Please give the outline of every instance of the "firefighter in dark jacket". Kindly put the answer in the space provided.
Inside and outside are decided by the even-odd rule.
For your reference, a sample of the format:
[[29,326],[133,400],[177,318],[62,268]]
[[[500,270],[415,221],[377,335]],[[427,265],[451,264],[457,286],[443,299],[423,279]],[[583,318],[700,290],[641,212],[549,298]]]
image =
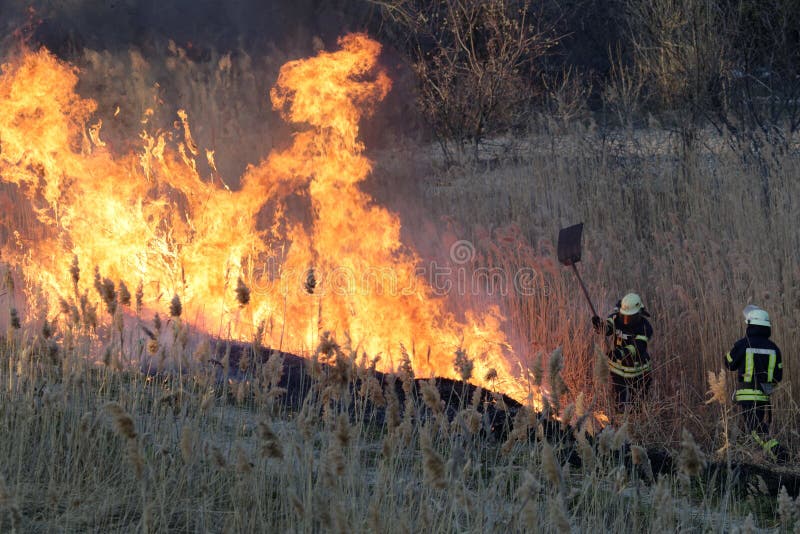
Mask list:
[[771,406],[770,397],[774,388],[782,378],[783,368],[780,348],[771,339],[771,324],[768,312],[756,306],[750,305],[743,309],[746,323],[746,335],[735,343],[733,347],[726,355],[725,359],[728,369],[737,372],[738,382],[734,398],[739,405],[746,429],[767,452],[774,455],[780,450],[776,439],[767,440],[771,421]]
[[617,307],[603,322],[599,316],[592,317],[592,322],[596,330],[603,331],[605,336],[613,336],[614,347],[607,354],[611,379],[617,410],[621,412],[636,401],[649,390],[651,382],[651,365],[647,345],[654,332],[648,318],[649,314],[644,308],[641,298],[636,293],[628,293],[619,302]]

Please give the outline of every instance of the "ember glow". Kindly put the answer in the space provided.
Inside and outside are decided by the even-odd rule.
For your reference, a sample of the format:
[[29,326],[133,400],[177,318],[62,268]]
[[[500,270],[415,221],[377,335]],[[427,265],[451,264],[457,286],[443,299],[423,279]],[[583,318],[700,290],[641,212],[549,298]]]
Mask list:
[[[247,168],[236,189],[215,172],[213,147],[198,147],[191,136],[191,119],[184,110],[175,110],[179,134],[142,132],[140,149],[120,156],[103,138],[102,123],[114,117],[97,117],[97,103],[76,93],[79,72],[44,50],[26,52],[4,67],[0,79],[0,177],[29,202],[14,208],[14,238],[2,255],[49,299],[49,318],[64,321],[64,302],[79,308],[81,299],[97,301],[95,272],[118,290],[123,282],[132,294],[141,287],[143,309],[125,308],[124,313],[148,319],[158,312],[164,315],[174,295],[180,296],[185,320],[206,333],[250,341],[261,324],[266,345],[303,354],[313,351],[322,332],[330,331],[340,343],[349,337],[353,346],[370,358],[380,355],[378,370],[397,369],[404,351],[410,356],[416,375],[458,378],[453,366],[456,350],[461,349],[475,362],[472,381],[530,403],[529,386],[517,377],[518,362],[501,328],[502,318],[495,308],[466,313],[462,322],[446,309],[446,304],[417,273],[418,255],[401,243],[399,217],[376,204],[359,186],[372,170],[358,136],[358,121],[384,98],[392,84],[377,62],[381,46],[360,33],[340,38],[340,50],[285,64],[269,97],[286,121],[299,125],[290,146]],[[289,197],[300,198],[308,205],[307,216],[300,218],[286,205]],[[235,290],[243,285],[251,290],[246,304]],[[76,258],[80,274],[77,284],[70,268]],[[210,175],[201,175],[199,168],[211,169]]]

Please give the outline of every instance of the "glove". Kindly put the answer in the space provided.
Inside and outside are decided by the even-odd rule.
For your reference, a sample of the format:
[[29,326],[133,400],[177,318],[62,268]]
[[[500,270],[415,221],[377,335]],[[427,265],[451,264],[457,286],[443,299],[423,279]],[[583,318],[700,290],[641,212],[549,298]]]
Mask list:
[[592,325],[593,325],[595,329],[599,330],[602,324],[602,321],[600,317],[596,315],[594,315],[591,319]]

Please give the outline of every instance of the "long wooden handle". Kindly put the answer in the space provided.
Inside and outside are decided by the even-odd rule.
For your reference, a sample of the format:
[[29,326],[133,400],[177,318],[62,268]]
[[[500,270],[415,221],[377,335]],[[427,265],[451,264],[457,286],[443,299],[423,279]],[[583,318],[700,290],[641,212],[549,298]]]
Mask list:
[[581,278],[574,261],[571,265],[576,276],[579,282],[586,299],[594,316],[598,316],[598,315],[588,293],[588,292]]

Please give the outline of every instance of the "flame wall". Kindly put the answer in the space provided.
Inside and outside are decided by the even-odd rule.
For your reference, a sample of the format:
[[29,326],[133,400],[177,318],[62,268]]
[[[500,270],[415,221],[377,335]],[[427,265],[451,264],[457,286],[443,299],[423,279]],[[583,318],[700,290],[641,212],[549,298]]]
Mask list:
[[[523,400],[529,388],[515,377],[515,357],[501,329],[502,318],[495,308],[468,313],[458,322],[417,271],[419,257],[401,242],[399,217],[380,206],[358,186],[372,170],[359,137],[358,122],[386,96],[392,84],[377,62],[381,47],[362,33],[341,37],[339,50],[284,64],[270,95],[272,105],[296,130],[287,144],[244,172],[235,188],[217,172],[212,149],[198,146],[192,136],[191,117],[177,109],[175,125],[180,134],[150,128],[141,133],[137,148],[121,155],[103,140],[102,120],[95,101],[77,95],[79,72],[44,50],[24,52],[4,66],[0,80],[0,177],[28,200],[14,209],[33,213],[35,218],[13,214],[5,216],[15,235],[6,246],[5,258],[21,269],[31,284],[41,287],[51,300],[51,315],[57,314],[58,301],[77,304],[97,297],[93,285],[140,288],[145,314],[165,309],[175,294],[183,301],[184,317],[209,333],[249,339],[261,323],[265,325],[266,344],[300,352],[312,350],[323,331],[330,331],[340,340],[349,335],[353,345],[370,357],[381,355],[380,370],[394,369],[404,351],[409,353],[417,376],[454,376],[454,354],[459,347],[475,360],[474,379]],[[299,218],[289,204],[300,203],[306,213]],[[244,305],[242,286],[249,288],[249,301]],[[154,112],[148,109],[142,121],[146,124]],[[74,260],[81,273],[69,270]],[[497,379],[484,379],[494,369]]]

